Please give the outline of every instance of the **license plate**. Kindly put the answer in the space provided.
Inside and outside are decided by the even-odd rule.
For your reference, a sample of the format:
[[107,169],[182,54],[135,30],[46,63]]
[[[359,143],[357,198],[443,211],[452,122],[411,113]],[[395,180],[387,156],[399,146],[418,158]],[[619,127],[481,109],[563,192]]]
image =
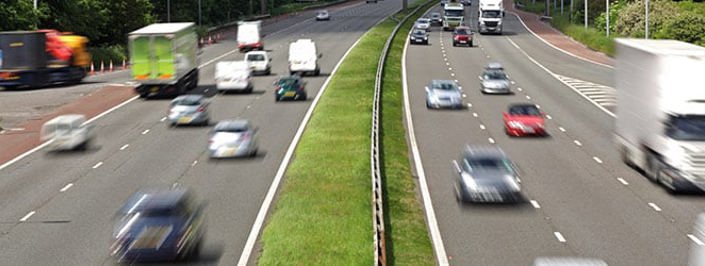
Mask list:
[[466,43],[466,41],[460,40],[462,41],[458,41],[461,43]]
[[287,97],[292,97],[296,95],[296,93],[294,92],[287,92],[283,95]]
[[531,134],[535,133],[535,132],[534,128],[530,127],[526,128],[525,127],[524,132],[527,133]]
[[221,151],[222,156],[234,156],[236,152],[236,149],[234,148],[226,148]]
[[185,117],[181,117],[178,119],[178,123],[190,123],[192,120],[192,118],[187,116],[183,116]]

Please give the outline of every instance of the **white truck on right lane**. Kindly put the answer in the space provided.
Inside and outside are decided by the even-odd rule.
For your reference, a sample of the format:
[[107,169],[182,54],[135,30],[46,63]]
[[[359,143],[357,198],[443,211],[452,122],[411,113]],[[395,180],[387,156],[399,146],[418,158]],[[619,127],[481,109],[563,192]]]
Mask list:
[[503,0],[480,0],[478,10],[478,25],[477,29],[480,34],[491,33],[502,34],[503,28],[503,19],[505,12],[503,5]]
[[616,39],[616,89],[618,94],[615,131],[615,140],[622,159],[626,164],[643,171],[647,177],[667,187],[671,192],[705,192],[705,87],[705,48],[680,41],[664,40]]
[[318,54],[316,44],[310,39],[299,39],[294,42],[290,43],[289,50],[289,71],[291,75],[301,73],[302,76],[307,73],[317,76],[320,74],[320,69],[318,64],[318,60],[322,54]]

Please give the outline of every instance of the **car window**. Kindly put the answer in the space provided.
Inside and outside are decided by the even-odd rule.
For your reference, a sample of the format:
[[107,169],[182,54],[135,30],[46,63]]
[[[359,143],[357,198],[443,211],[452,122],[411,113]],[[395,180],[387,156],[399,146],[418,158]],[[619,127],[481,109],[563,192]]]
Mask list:
[[456,29],[456,34],[466,35],[467,33],[468,32],[464,29]]
[[450,91],[455,90],[455,86],[453,84],[449,83],[440,83],[435,85],[434,88],[435,89],[446,91]]
[[523,115],[540,116],[540,111],[534,106],[514,106],[510,108],[509,113],[513,115]]
[[489,72],[485,72],[485,78],[488,79],[494,80],[501,79],[506,79],[506,75],[503,72],[499,71],[487,71]]
[[181,98],[183,99],[178,99],[173,101],[172,103],[172,107],[173,105],[177,105],[196,106],[201,104],[201,103],[200,99],[196,98]]
[[424,35],[427,33],[423,30],[415,30],[414,33],[416,35]]
[[513,173],[513,169],[510,162],[504,159],[491,157],[478,157],[480,158],[472,157],[466,157],[464,160],[468,167],[470,172],[477,171],[497,170],[509,173]]
[[284,87],[289,87],[298,85],[298,81],[295,79],[281,79],[278,81],[278,85]]
[[247,56],[247,60],[252,61],[264,61],[264,56],[260,54],[251,54]]
[[240,133],[248,131],[246,127],[226,127],[224,128],[215,129],[215,132],[219,132],[236,133]]

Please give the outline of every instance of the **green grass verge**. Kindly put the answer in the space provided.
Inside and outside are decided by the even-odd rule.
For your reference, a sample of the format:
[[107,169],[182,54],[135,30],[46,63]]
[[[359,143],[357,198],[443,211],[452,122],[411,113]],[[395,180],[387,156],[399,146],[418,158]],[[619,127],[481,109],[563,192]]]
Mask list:
[[437,1],[432,1],[423,7],[402,26],[395,37],[385,65],[383,84],[381,108],[382,113],[381,122],[382,129],[381,134],[382,139],[381,143],[384,194],[385,208],[385,222],[387,250],[387,259],[390,265],[435,265],[435,259],[420,200],[417,193],[415,181],[411,173],[409,157],[409,150],[406,140],[406,130],[403,120],[403,94],[401,82],[401,59],[404,46],[408,39],[408,32],[416,19],[430,6],[437,4]]
[[339,68],[319,103],[295,152],[295,158],[290,164],[274,210],[264,231],[261,242],[263,248],[258,264],[265,265],[373,265],[373,240],[370,165],[370,140],[371,114],[376,68],[382,48],[396,22],[387,20],[366,33]]

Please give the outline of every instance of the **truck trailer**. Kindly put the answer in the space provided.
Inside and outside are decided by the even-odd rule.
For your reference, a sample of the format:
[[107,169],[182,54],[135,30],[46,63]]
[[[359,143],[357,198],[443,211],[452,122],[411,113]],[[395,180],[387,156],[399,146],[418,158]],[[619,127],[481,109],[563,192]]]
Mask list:
[[705,82],[705,48],[680,41],[666,40],[616,39],[616,76],[617,104],[615,132],[615,142],[623,161],[628,165],[643,171],[646,177],[665,186],[672,191],[686,191],[699,192],[705,190],[705,90],[701,87]]
[[37,88],[55,84],[68,84],[79,83],[86,75],[86,69],[90,66],[91,56],[86,50],[88,39],[84,37],[67,33],[61,33],[55,30],[38,30],[36,31],[22,31],[0,32],[0,86],[11,89],[18,88]]
[[195,23],[160,23],[152,24],[132,32],[128,35],[131,70],[133,80],[140,84],[136,87],[136,91],[143,99],[152,96],[180,95],[197,87],[198,83],[198,44]]

